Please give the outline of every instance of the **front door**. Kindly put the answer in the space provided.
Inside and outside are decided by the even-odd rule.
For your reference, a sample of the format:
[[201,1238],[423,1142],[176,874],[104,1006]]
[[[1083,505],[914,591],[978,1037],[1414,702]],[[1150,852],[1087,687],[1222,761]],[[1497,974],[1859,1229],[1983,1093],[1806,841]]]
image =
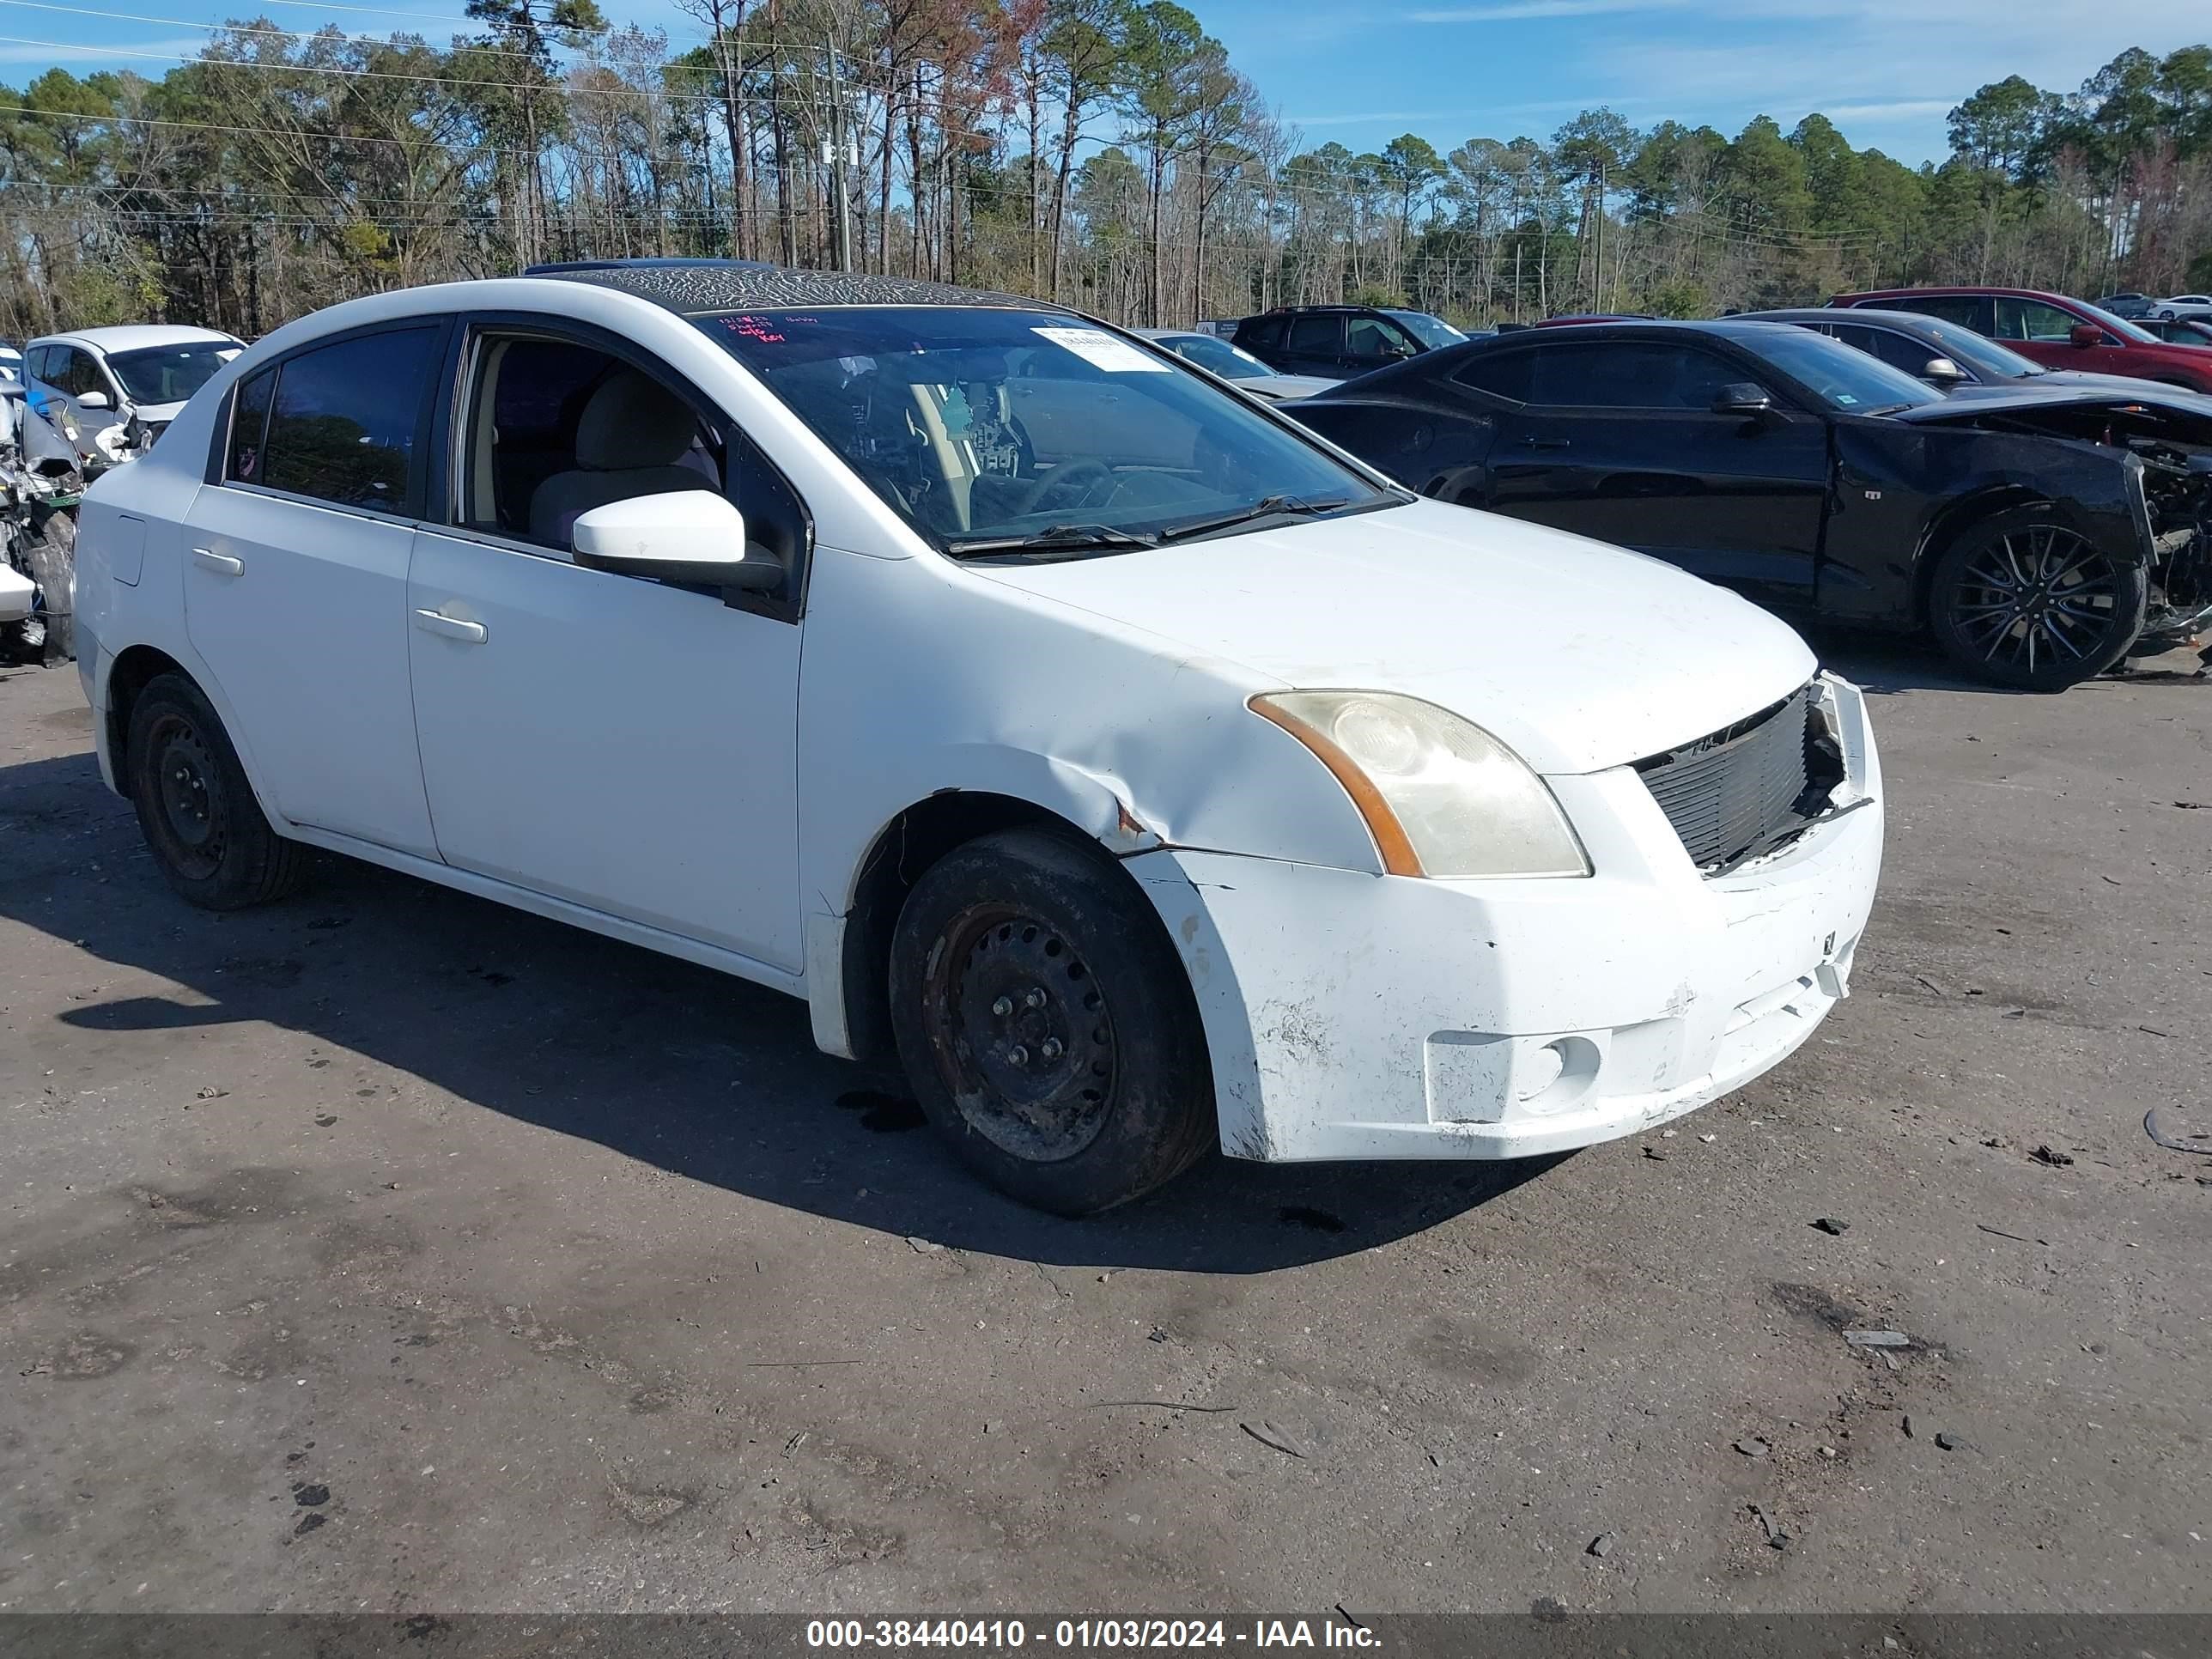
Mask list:
[[1781,408],[1764,416],[1714,413],[1711,404],[1723,386],[1756,379],[1756,371],[1691,342],[1625,340],[1551,344],[1527,354],[1529,384],[1522,407],[1500,417],[1490,462],[1491,504],[1495,509],[1650,555],[1773,603],[1809,603],[1814,583],[1829,467],[1826,422],[1818,415]]
[[790,507],[766,496],[787,486],[748,459],[744,439],[653,366],[622,362],[589,341],[486,325],[463,354],[465,397],[449,524],[418,532],[406,605],[416,725],[439,854],[459,867],[796,973],[802,959],[796,847],[796,723],[800,627],[787,611],[733,608],[717,594],[585,568],[570,562],[567,538],[575,512],[629,495],[724,486],[757,526]]
[[187,515],[184,591],[188,637],[210,671],[232,732],[278,811],[289,821],[422,856],[435,856],[416,745],[404,609],[410,554],[423,483],[428,396],[442,348],[443,324],[418,324],[341,339],[285,358],[243,381],[234,394],[222,482],[198,489]]

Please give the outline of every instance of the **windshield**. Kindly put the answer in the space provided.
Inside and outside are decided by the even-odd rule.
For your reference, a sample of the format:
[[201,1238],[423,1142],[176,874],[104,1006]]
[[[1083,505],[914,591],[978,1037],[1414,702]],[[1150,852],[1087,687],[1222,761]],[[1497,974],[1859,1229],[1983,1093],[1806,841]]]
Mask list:
[[1958,325],[1919,319],[1920,332],[1940,344],[1942,353],[1964,368],[2001,379],[2027,378],[2048,374],[2051,370],[1987,337]]
[[233,343],[209,340],[175,346],[144,349],[112,355],[106,362],[127,397],[135,404],[159,405],[187,400],[226,362],[239,355],[242,348]]
[[2158,337],[2141,326],[2087,302],[2075,301],[2075,305],[2081,315],[2126,339],[2139,343],[2158,343]]
[[1276,370],[1224,340],[1214,337],[1192,334],[1164,337],[1158,342],[1177,355],[1227,380],[1249,380],[1277,377]]
[[1417,311],[1392,309],[1384,313],[1413,333],[1425,347],[1435,349],[1462,343],[1469,337],[1435,316]]
[[902,517],[939,548],[951,552],[1103,551],[1293,514],[1358,510],[1399,501],[1241,398],[1199,378],[1169,353],[1152,351],[1065,313],[977,307],[859,307],[715,314],[695,319],[696,325],[752,371]]
[[1847,412],[1865,413],[1942,402],[1943,396],[1911,376],[1836,339],[1803,329],[1775,327],[1755,338],[1740,342],[1811,390],[1832,408]]

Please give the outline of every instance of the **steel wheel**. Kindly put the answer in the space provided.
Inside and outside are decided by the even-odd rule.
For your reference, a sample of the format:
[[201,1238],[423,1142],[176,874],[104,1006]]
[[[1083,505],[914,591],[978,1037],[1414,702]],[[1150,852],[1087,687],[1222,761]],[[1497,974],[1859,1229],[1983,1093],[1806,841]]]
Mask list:
[[923,1017],[936,1067],[963,1118],[981,1135],[1010,1155],[1034,1163],[1057,1162],[1084,1152],[1098,1136],[1115,1079],[1116,1053],[1111,1013],[1085,963],[1051,925],[1009,906],[981,904],[961,913],[946,930],[925,981]]
[[169,844],[167,851],[177,872],[189,880],[206,880],[221,868],[228,838],[228,810],[221,774],[201,734],[181,715],[165,713],[151,730],[151,775],[156,785],[156,821]]
[[1954,595],[1952,614],[1961,634],[1984,660],[2034,672],[2045,665],[2087,663],[2111,629],[2118,604],[2117,582],[2107,556],[2075,532],[2046,523],[2004,536],[1981,548],[1966,562],[1964,581]]

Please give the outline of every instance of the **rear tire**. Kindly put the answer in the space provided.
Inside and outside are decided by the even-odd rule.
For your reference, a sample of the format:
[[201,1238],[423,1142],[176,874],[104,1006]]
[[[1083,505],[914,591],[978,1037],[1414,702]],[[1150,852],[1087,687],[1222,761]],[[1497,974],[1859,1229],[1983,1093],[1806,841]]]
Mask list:
[[1186,1170],[1217,1136],[1208,1054],[1188,978],[1152,907],[1123,872],[1095,850],[1065,836],[1025,828],[988,835],[954,849],[925,872],[906,899],[891,941],[890,986],[893,1027],[900,1057],[923,1110],[964,1164],[1024,1204],[1069,1217],[1093,1214],[1141,1197]]
[[126,743],[125,771],[142,832],[163,876],[180,896],[198,907],[223,912],[268,902],[297,890],[308,872],[310,848],[276,835],[260,810],[236,754],[210,702],[190,678],[173,672],[149,682],[132,706]]
[[1930,578],[1928,610],[1929,630],[1948,657],[1967,673],[1992,684],[2038,692],[2058,692],[2107,670],[2122,659],[2143,626],[2148,600],[2148,571],[2143,564],[2124,565],[2063,522],[2049,506],[2029,506],[2002,511],[1965,528],[1939,556]]

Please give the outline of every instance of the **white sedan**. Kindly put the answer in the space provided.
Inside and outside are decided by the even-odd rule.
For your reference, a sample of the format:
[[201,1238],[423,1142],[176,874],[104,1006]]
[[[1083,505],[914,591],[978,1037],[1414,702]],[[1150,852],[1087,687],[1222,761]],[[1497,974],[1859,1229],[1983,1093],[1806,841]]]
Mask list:
[[1197,331],[1141,330],[1137,332],[1191,362],[1235,384],[1238,390],[1273,401],[1293,401],[1333,388],[1340,382],[1321,377],[1284,374],[1216,334]]
[[1245,1159],[1493,1158],[1552,1152],[1646,1129],[1732,1091],[1790,1054],[1843,994],[1875,892],[1882,839],[1880,768],[1860,695],[1759,609],[1649,558],[1410,495],[1293,424],[1133,337],[1048,306],[879,277],[649,263],[398,291],[343,304],[278,330],[214,375],[147,459],[101,478],[82,509],[76,607],[102,775],[134,804],[156,868],[188,902],[227,909],[285,894],[322,848],[562,920],[804,997],[817,1045],[837,1056],[897,1055],[929,1116],[971,1166],[1021,1200],[1071,1215],[1102,1210],[1159,1186],[1214,1143]]

